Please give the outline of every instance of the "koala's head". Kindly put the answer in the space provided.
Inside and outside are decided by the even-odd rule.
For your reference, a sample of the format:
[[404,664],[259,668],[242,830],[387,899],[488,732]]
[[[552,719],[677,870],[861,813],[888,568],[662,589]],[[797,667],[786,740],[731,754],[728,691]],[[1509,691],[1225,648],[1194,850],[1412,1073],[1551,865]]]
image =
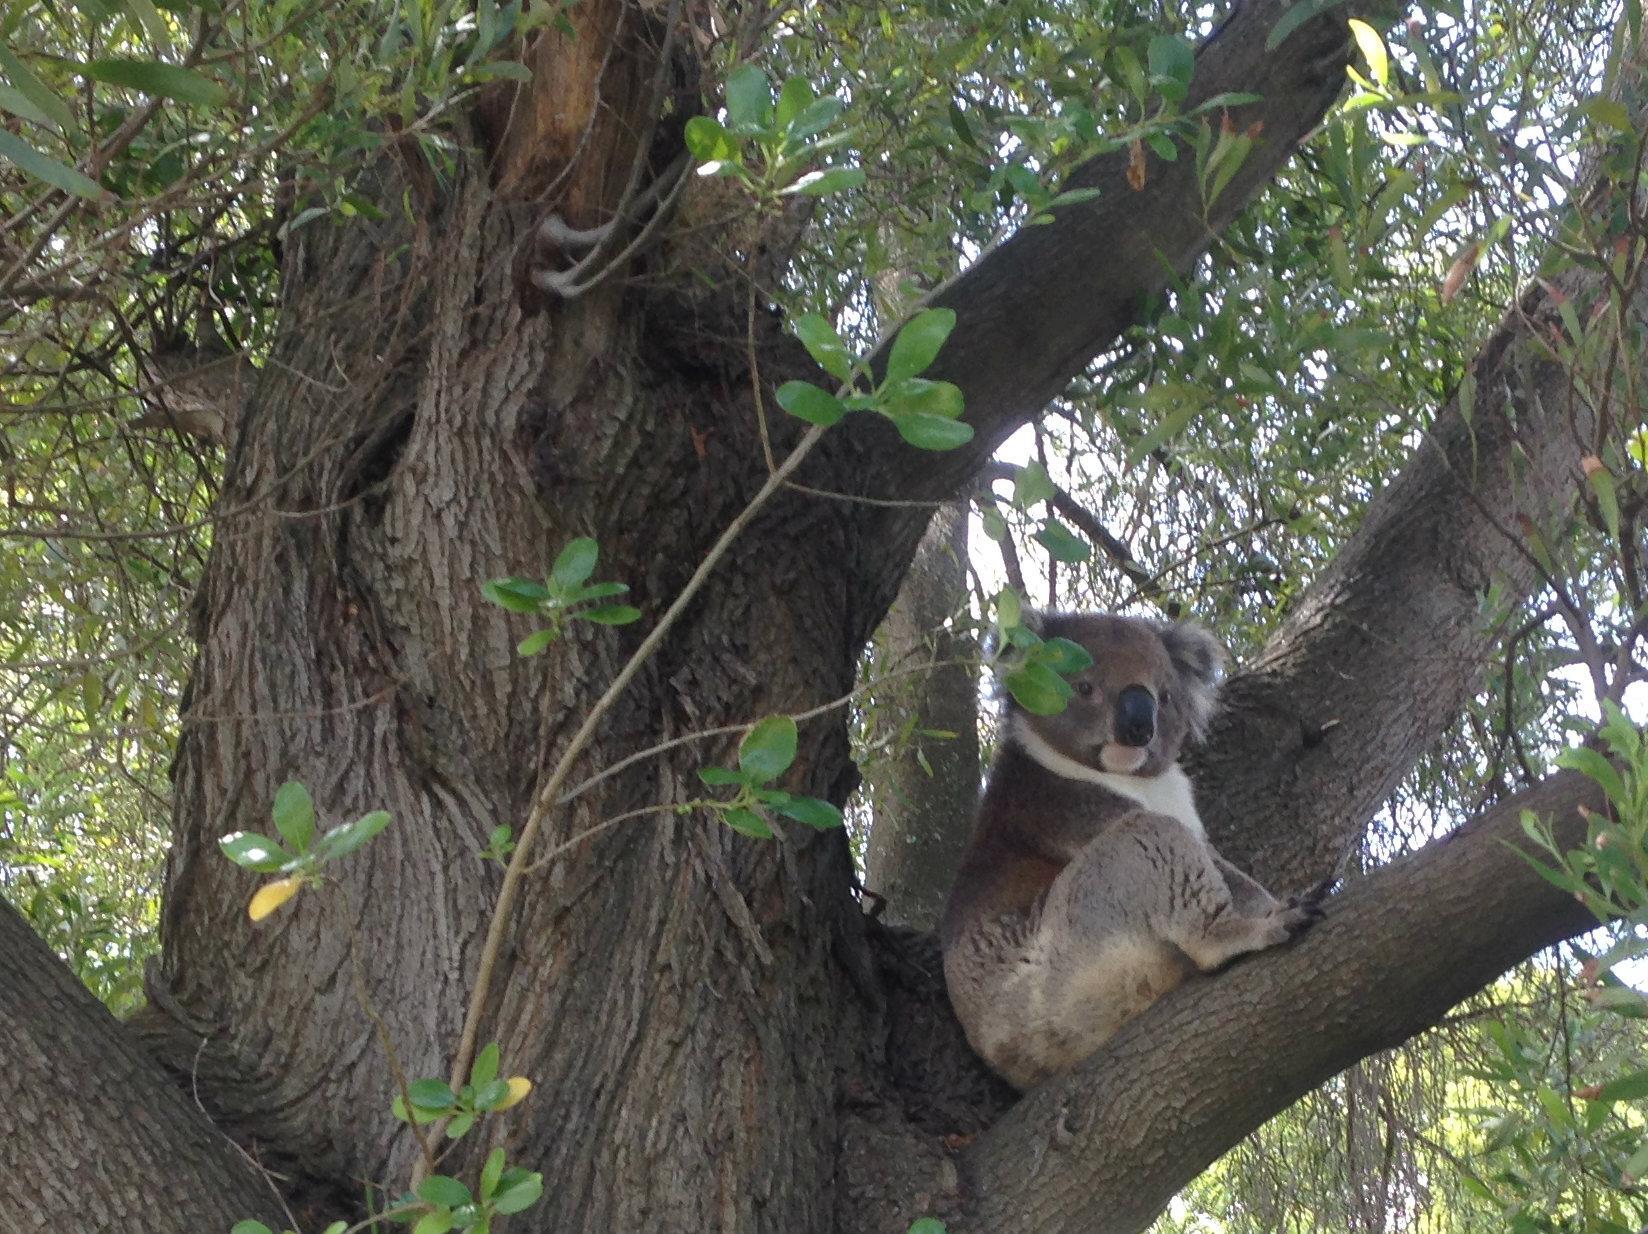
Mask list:
[[1075,691],[1063,713],[1049,716],[1032,715],[1008,700],[1017,724],[1039,736],[1059,753],[1097,771],[1154,776],[1174,764],[1187,738],[1200,738],[1212,717],[1219,676],[1227,657],[1224,647],[1206,631],[1189,623],[1161,623],[1110,615],[1049,612],[1030,615],[1026,621],[1045,639],[1066,638],[1084,647],[1094,663],[1068,678]]

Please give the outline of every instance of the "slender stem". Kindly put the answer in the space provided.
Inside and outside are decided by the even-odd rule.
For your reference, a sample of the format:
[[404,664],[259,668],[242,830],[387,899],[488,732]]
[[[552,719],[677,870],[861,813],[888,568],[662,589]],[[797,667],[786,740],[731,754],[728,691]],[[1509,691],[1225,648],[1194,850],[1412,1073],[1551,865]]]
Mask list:
[[[740,723],[691,732],[634,752],[578,783],[561,797],[559,804],[569,803],[597,784],[639,762],[689,743],[742,732],[750,727],[750,723]],[[836,698],[808,709],[789,714],[789,718],[799,723],[828,713],[879,687],[902,678],[954,666],[978,666],[982,661],[972,657],[936,660],[885,673]]]

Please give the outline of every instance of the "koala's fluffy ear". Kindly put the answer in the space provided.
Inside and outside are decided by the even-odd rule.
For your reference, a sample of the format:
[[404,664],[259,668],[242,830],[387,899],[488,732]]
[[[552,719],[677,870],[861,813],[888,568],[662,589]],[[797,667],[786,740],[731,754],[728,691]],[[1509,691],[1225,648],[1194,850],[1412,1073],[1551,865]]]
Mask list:
[[1192,736],[1198,740],[1204,735],[1215,709],[1217,690],[1228,656],[1225,647],[1205,629],[1191,622],[1173,622],[1160,628],[1159,633],[1183,682],[1185,695],[1184,705]]

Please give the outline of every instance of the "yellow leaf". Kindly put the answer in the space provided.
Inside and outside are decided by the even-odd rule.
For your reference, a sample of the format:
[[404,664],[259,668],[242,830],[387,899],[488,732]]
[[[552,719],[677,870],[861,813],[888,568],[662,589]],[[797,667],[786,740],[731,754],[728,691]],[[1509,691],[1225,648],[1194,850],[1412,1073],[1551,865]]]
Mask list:
[[1372,80],[1381,86],[1387,86],[1389,81],[1389,65],[1387,52],[1381,36],[1371,25],[1358,19],[1350,19],[1348,24],[1360,51],[1367,62]]
[[260,888],[251,899],[248,909],[249,918],[255,922],[263,920],[296,895],[303,885],[303,879],[288,877],[271,881]]
[[513,1076],[507,1082],[509,1091],[507,1097],[492,1108],[494,1112],[504,1110],[521,1102],[528,1096],[532,1089],[532,1082],[524,1076]]

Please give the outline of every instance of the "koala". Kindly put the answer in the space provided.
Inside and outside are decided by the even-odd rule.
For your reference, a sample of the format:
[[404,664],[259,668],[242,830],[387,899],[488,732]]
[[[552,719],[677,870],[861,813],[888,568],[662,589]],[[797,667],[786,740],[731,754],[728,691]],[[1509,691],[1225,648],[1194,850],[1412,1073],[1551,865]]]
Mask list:
[[1209,633],[1188,623],[1161,624],[1113,615],[1050,613],[1033,617],[1038,634],[1070,639],[1089,651],[1093,665],[1070,678],[1075,694],[1062,714],[1037,717],[1007,699],[1002,731],[970,842],[940,928],[949,998],[973,1048],[997,1073],[1021,1090],[1070,1068],[1192,972],[1212,972],[1240,955],[1285,943],[1318,919],[1325,886],[1282,902],[1218,854],[1206,838],[1178,757],[1185,740],[1202,736],[1211,718],[1225,650]]

